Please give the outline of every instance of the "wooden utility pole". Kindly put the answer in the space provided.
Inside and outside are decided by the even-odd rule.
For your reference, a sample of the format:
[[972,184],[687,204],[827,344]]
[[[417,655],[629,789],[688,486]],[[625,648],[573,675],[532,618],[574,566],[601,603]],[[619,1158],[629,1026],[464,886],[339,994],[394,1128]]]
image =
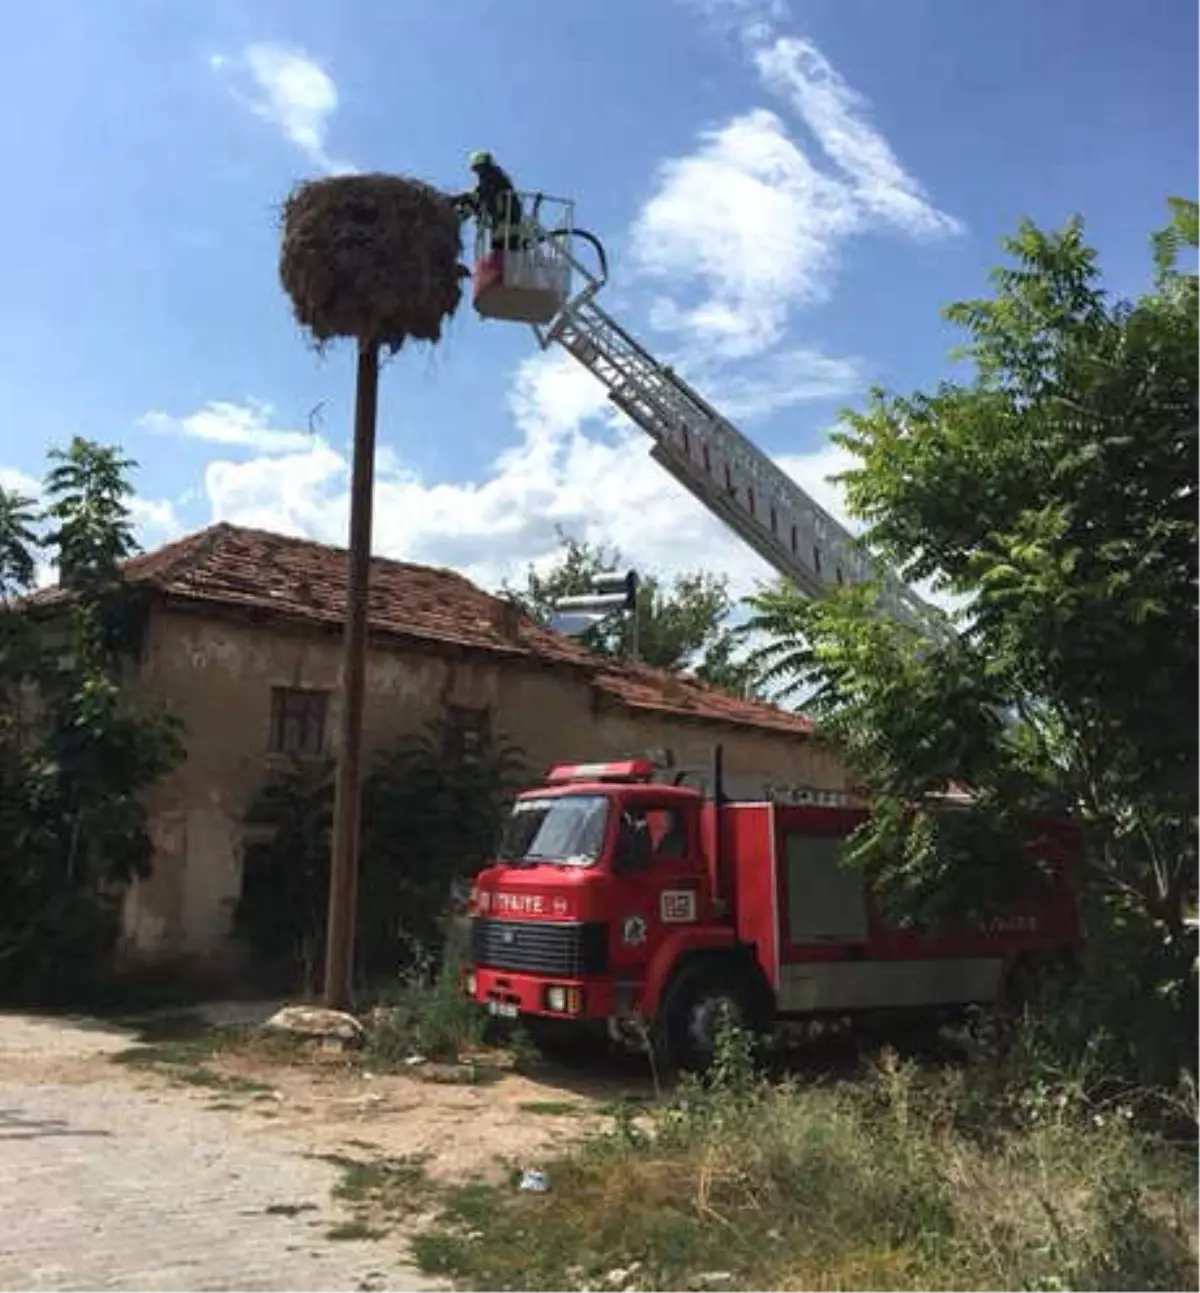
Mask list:
[[332,844],[324,988],[325,1005],[345,1011],[352,1007],[361,788],[361,750],[367,643],[374,464],[378,394],[379,344],[359,338],[350,511],[350,535],[343,659],[343,679]]

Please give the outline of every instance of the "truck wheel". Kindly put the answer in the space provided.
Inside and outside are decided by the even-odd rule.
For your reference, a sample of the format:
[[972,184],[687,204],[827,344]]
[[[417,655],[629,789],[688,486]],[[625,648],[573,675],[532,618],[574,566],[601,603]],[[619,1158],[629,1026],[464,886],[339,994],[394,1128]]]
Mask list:
[[700,964],[683,970],[665,992],[653,1029],[653,1039],[656,1062],[665,1072],[682,1071],[703,1072],[712,1064],[722,1019],[727,1017],[733,1024],[757,1033],[765,1030],[767,1012],[751,984],[732,967]]

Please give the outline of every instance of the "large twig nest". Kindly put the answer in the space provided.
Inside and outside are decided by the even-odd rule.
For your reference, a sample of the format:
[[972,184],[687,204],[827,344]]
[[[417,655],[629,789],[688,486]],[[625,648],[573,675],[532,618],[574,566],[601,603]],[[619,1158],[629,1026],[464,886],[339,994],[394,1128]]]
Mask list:
[[320,343],[340,336],[373,340],[396,351],[407,338],[438,342],[443,321],[455,311],[460,300],[461,223],[450,197],[419,181],[382,174],[337,177],[304,182],[293,191],[284,208],[280,274],[298,321]]

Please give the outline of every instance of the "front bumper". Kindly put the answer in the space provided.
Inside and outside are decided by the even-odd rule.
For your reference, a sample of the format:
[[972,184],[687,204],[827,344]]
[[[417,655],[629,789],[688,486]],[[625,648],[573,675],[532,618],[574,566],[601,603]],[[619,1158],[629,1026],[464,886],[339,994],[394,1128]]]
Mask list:
[[[606,1019],[614,1013],[614,984],[607,980],[539,975],[481,967],[470,967],[464,973],[464,984],[469,996],[493,1013],[507,1017],[525,1014],[568,1020]],[[551,1009],[547,1001],[547,990],[551,988],[561,988],[565,991],[575,990],[581,997],[581,1009],[576,1012]],[[473,991],[469,990],[473,979]]]

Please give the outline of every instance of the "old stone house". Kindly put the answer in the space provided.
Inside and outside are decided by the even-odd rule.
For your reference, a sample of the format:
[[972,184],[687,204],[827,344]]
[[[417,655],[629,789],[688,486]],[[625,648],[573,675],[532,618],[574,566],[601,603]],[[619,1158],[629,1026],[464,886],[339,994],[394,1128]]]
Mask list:
[[[126,906],[124,954],[128,964],[185,964],[194,969],[218,969],[230,959],[232,921],[241,890],[243,814],[271,769],[294,755],[331,751],[337,736],[346,555],[342,549],[227,524],[218,524],[128,562],[125,577],[143,592],[145,630],[131,685],[169,707],[185,724],[186,760],[150,792],[149,807],[155,854],[153,876],[131,889]],[[439,720],[451,723],[467,742],[486,728],[521,747],[535,777],[552,762],[606,758],[669,747],[681,764],[703,763],[720,740],[732,788],[752,791],[766,781],[842,789],[844,776],[833,756],[813,746],[805,720],[765,704],[742,700],[663,671],[605,660],[526,618],[513,603],[487,594],[454,572],[377,558],[372,563],[365,741],[369,753]]]

